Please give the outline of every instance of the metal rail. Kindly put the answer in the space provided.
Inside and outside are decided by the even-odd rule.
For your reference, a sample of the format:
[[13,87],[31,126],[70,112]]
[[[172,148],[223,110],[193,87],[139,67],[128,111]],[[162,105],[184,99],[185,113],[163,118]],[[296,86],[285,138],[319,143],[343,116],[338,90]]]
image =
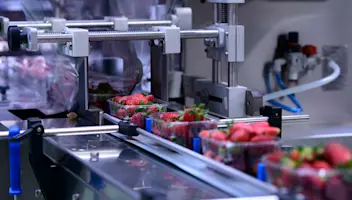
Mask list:
[[[101,41],[124,40],[143,40],[164,39],[166,35],[162,32],[154,31],[134,31],[136,32],[131,31],[127,32],[109,31],[101,31],[97,32],[89,32],[89,41]],[[38,43],[60,43],[71,42],[72,38],[71,34],[63,33],[65,34],[53,33],[38,33]],[[209,38],[218,37],[219,33],[217,30],[180,30],[181,38],[185,39],[204,38]]]
[[[64,24],[69,28],[105,28],[112,27],[114,26],[114,22],[103,20],[69,20]],[[49,22],[39,21],[41,22],[33,21],[13,21],[9,23],[9,26],[17,26],[21,28],[28,27],[47,29],[50,29],[53,25]],[[128,21],[128,25],[132,27],[137,26],[170,26],[172,25],[172,21],[168,20],[131,20],[133,21]]]
[[[228,123],[237,122],[245,122],[249,123],[267,121],[268,119],[268,117],[247,117],[249,118],[244,118],[226,119],[220,119],[218,125],[220,127],[227,126]],[[306,121],[310,119],[310,116],[308,115],[290,115],[286,116],[282,116],[282,122],[284,123],[288,123],[297,122]]]
[[[92,126],[78,127],[64,128],[60,128],[46,129],[45,128],[43,137],[58,136],[65,136],[82,135],[101,134],[105,134],[117,132],[119,130],[119,126],[117,125],[105,125],[103,126]],[[3,139],[8,138],[8,131],[0,131],[0,138]],[[21,133],[25,132],[21,129]]]
[[[240,197],[242,196],[268,195],[277,193],[275,187],[255,179],[237,170],[213,160],[205,157],[197,153],[171,142],[154,135],[141,129],[137,129],[140,135],[136,137],[132,140],[123,136],[118,133],[114,135],[128,142],[154,154],[159,157],[175,165],[181,169],[207,183],[231,195]],[[105,119],[113,123],[119,123],[119,120],[107,114],[103,114]],[[161,149],[159,146],[165,147]],[[203,175],[207,173],[207,177]]]

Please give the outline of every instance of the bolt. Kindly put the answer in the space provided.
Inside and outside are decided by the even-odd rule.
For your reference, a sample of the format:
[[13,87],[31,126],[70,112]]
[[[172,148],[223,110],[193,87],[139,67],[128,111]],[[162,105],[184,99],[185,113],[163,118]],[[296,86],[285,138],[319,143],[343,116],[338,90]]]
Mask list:
[[225,55],[228,55],[228,52],[225,52]]
[[42,131],[41,127],[38,127],[37,130],[38,133],[41,133]]
[[40,189],[36,189],[35,192],[35,198],[40,198],[42,195],[42,193]]
[[77,193],[72,195],[72,200],[79,200],[80,195]]
[[99,154],[97,151],[96,153],[92,152],[91,154],[90,152],[90,161],[94,162],[98,162],[99,160]]

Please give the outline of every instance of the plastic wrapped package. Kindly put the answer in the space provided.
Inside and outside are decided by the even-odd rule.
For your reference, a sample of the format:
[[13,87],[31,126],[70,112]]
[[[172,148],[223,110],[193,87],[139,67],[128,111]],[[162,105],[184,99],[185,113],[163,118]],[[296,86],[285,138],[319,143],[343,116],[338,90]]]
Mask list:
[[152,132],[156,135],[190,149],[193,149],[193,139],[198,137],[199,132],[203,130],[209,130],[217,128],[217,121],[209,119],[203,121],[187,122],[165,122],[162,118],[163,113],[157,113],[150,116],[152,120],[153,125]]
[[2,88],[7,86],[6,96],[9,103],[8,107],[11,109],[38,109],[47,114],[54,114],[69,110],[74,105],[78,87],[78,76],[72,64],[69,59],[61,57],[60,58],[56,57],[51,59],[40,56],[31,56],[29,57],[5,57],[0,64],[1,71],[0,86]]
[[303,168],[297,169],[293,169],[287,168],[279,164],[272,162],[267,158],[272,155],[268,155],[263,158],[263,162],[265,163],[267,175],[269,182],[280,188],[284,188],[291,196],[295,195],[300,194],[304,195],[304,199],[309,200],[347,200],[351,199],[352,195],[352,170],[337,170],[311,169]]
[[[256,174],[257,165],[260,161],[261,157],[265,155],[279,150],[279,145],[278,141],[255,142],[237,142],[221,141],[217,141],[212,139],[208,136],[204,136],[200,135],[201,139],[202,149],[204,155],[208,157],[216,159],[216,160],[239,170],[247,173],[252,175]],[[219,130],[213,130],[208,132],[211,134]]]

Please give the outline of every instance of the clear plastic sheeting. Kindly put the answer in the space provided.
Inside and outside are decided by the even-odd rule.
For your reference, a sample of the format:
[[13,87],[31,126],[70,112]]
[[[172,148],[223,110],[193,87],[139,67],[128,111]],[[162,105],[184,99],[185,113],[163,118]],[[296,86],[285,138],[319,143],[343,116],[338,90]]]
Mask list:
[[[0,57],[0,78],[1,100],[2,106],[11,109],[38,109],[47,114],[53,114],[69,110],[75,103],[75,97],[77,93],[77,82],[78,78],[77,73],[69,59],[62,57],[58,58],[56,57],[55,62],[51,62],[42,56],[25,56],[21,57]],[[54,60],[54,58],[50,58],[49,60]]]

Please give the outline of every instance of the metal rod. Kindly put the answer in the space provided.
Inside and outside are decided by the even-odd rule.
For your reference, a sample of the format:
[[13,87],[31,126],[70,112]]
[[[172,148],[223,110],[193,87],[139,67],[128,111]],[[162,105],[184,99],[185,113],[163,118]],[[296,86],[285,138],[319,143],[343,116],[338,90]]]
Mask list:
[[229,62],[228,65],[228,87],[234,87],[238,85],[238,68],[237,63],[233,62]]
[[[66,22],[65,26],[69,28],[99,28],[110,27],[114,26],[114,22],[110,21],[102,20],[75,20],[69,21],[71,20],[67,21]],[[172,21],[168,20],[131,20],[133,21],[128,21],[128,25],[133,27],[138,26],[138,27],[143,26],[170,26],[172,25]],[[14,21],[9,23],[10,26],[17,26],[21,28],[28,27],[47,29],[50,29],[52,26],[52,24],[48,22],[40,21],[41,22],[33,21]]]
[[[54,136],[63,136],[82,135],[101,134],[113,133],[118,131],[120,126],[116,125],[105,125],[103,126],[92,126],[78,127],[64,128],[60,128],[46,129],[45,128],[43,137]],[[8,131],[0,131],[0,138],[7,138],[8,136]],[[25,132],[21,129],[21,133]]]
[[212,60],[212,79],[213,83],[221,83],[221,75],[222,73],[221,68],[222,70],[221,66],[221,62],[220,62],[216,60]]
[[[219,126],[225,126],[228,124],[226,123],[239,122],[244,122],[251,123],[256,122],[267,121],[268,119],[268,117],[251,117],[247,118],[243,118],[227,119],[220,119],[218,125]],[[282,116],[282,121],[283,123],[287,123],[299,121],[306,121],[310,119],[310,116],[308,115],[291,115],[287,116]]]
[[228,19],[228,24],[231,25],[237,25],[237,19],[236,14],[237,16],[237,11],[238,5],[236,4],[228,4],[228,11],[227,9],[228,13],[227,15]]
[[[107,31],[103,31],[99,32],[89,32],[89,41],[100,41],[123,40],[145,40],[164,39],[166,35],[162,32],[154,31],[145,31],[129,32]],[[72,38],[71,34],[44,33],[46,34],[38,34],[38,43],[58,43],[71,42]],[[186,39],[199,38],[211,38],[218,37],[219,33],[217,30],[184,30],[180,33],[182,38]]]
[[213,23],[215,24],[219,22],[218,13],[219,15],[218,10],[219,4],[215,3],[213,3]]

